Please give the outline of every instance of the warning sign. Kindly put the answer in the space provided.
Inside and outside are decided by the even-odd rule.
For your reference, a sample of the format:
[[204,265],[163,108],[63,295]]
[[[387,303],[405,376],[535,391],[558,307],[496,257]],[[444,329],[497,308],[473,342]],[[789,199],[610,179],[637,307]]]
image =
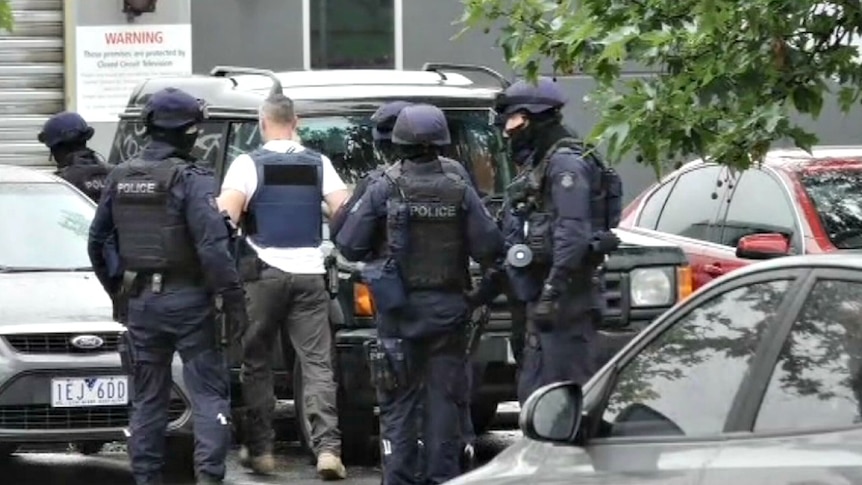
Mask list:
[[191,75],[192,69],[191,44],[191,24],[176,24],[171,25],[138,25],[84,26],[76,28],[76,109],[88,122],[106,122],[117,121],[119,113],[123,111],[135,87],[143,80],[154,77]]

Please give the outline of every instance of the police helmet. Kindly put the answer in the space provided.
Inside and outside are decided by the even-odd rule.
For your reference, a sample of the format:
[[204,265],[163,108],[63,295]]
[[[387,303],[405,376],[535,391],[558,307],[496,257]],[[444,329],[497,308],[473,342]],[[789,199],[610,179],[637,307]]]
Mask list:
[[403,108],[397,118],[392,131],[392,143],[399,145],[424,145],[445,146],[451,144],[451,138],[444,113],[435,106],[427,104],[416,104]]
[[78,113],[72,112],[61,112],[49,118],[43,126],[42,130],[37,137],[38,141],[42,143],[51,149],[63,143],[78,142],[85,142],[92,138],[94,131]]
[[204,102],[177,88],[165,88],[155,93],[150,97],[142,111],[142,118],[145,125],[168,130],[176,130],[190,127],[199,123],[206,117],[206,112]]
[[507,116],[520,111],[525,111],[532,114],[536,114],[558,109],[565,105],[568,100],[558,85],[553,79],[546,77],[539,77],[535,84],[524,80],[519,81],[512,85],[499,95],[496,101],[496,111],[501,114]]
[[373,124],[372,135],[374,141],[382,141],[391,140],[393,128],[396,120],[402,109],[413,104],[406,101],[394,101],[380,106],[376,112],[370,118]]

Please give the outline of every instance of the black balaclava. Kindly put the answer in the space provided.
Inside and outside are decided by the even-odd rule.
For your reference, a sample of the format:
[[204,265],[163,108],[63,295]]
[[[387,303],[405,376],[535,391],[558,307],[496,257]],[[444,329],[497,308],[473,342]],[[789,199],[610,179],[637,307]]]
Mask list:
[[518,165],[522,165],[531,160],[534,164],[539,162],[551,146],[560,139],[572,136],[571,132],[562,124],[562,114],[556,108],[538,113],[526,113],[528,121],[527,126],[522,125],[508,133],[509,151],[513,161]]
[[87,147],[86,140],[80,139],[58,144],[50,148],[51,156],[60,170],[71,165],[81,157],[77,157],[83,152],[90,151]]
[[435,146],[425,145],[394,145],[396,155],[401,158],[408,160],[414,163],[425,163],[430,162],[439,158],[439,154],[438,150]]
[[378,161],[384,164],[389,165],[398,161],[396,146],[389,140],[374,140],[373,145],[374,151]]
[[165,129],[154,127],[148,127],[148,133],[153,141],[165,143],[173,147],[178,154],[186,158],[190,158],[193,149],[199,133],[196,130],[191,133],[188,132],[188,127],[184,127],[175,129]]

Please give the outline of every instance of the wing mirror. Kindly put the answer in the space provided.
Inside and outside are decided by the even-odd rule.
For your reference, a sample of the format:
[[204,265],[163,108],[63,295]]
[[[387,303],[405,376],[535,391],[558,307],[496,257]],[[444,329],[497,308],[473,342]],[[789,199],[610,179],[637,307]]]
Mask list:
[[779,233],[767,233],[763,234],[756,234],[745,236],[739,239],[736,250],[736,256],[740,258],[751,259],[769,259],[788,255],[790,251],[790,245],[788,237]]
[[539,441],[561,443],[573,442],[581,425],[583,401],[581,386],[573,382],[560,382],[545,386],[536,390],[526,401],[519,416],[519,427],[527,438]]

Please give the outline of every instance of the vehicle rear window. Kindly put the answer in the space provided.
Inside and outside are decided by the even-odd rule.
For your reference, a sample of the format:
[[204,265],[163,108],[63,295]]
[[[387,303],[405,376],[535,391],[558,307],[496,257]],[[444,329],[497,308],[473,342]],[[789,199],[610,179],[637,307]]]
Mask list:
[[[489,110],[450,110],[447,114],[453,144],[446,148],[444,155],[464,163],[481,196],[502,193],[514,173],[514,168],[506,155],[505,146],[499,133],[489,122]],[[343,116],[329,116],[302,118],[300,122],[299,136],[303,144],[329,157],[340,176],[348,184],[353,184],[363,175],[379,165],[374,157],[370,118],[372,112]],[[227,164],[242,153],[247,153],[260,147],[261,140],[257,121],[233,123],[227,148]]]
[[95,205],[83,195],[60,183],[8,183],[0,183],[0,211],[3,215],[0,224],[0,269],[5,268],[19,270],[34,269],[67,270],[91,268],[91,264],[88,257],[87,244],[89,227],[95,213]]
[[[109,156],[108,162],[115,165],[125,162],[137,156],[140,151],[149,141],[144,125],[141,121],[124,119],[119,122]],[[225,121],[210,121],[202,123],[199,127],[200,133],[196,141],[195,148],[191,155],[199,160],[202,165],[212,168],[216,167],[222,152]]]
[[824,229],[832,243],[839,249],[855,249],[862,248],[862,166],[855,166],[851,168],[806,171],[800,174],[799,179],[816,209]]

